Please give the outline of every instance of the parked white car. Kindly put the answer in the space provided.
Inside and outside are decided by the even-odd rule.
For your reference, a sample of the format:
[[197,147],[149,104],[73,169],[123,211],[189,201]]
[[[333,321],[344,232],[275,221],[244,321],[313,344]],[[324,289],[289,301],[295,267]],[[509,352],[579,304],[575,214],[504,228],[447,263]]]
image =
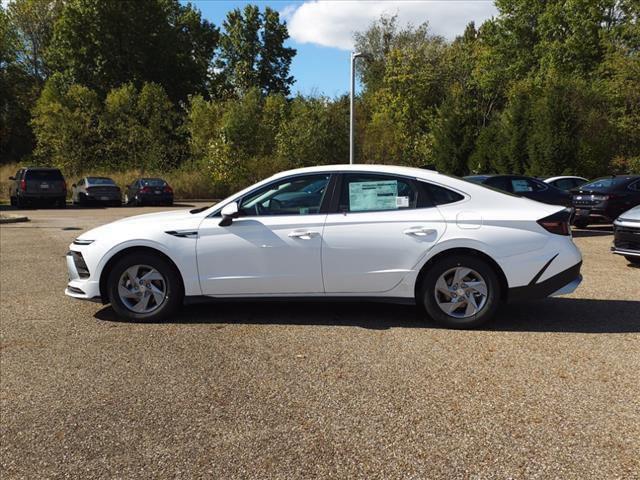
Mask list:
[[561,190],[569,191],[582,185],[588,182],[588,180],[582,177],[576,176],[556,176],[543,179],[544,182],[553,186]]
[[624,256],[627,261],[634,265],[640,265],[640,205],[621,214],[614,222],[614,240],[611,249],[612,253]]
[[120,317],[137,320],[159,320],[176,311],[185,297],[246,298],[300,297],[317,299],[338,297],[410,302],[423,306],[433,320],[450,327],[472,327],[490,319],[503,301],[534,298],[570,293],[580,284],[581,254],[573,242],[568,224],[570,212],[562,207],[535,202],[431,171],[404,167],[369,165],[309,167],[277,174],[207,208],[150,214],[126,218],[84,233],[71,244],[67,259],[70,281],[65,294],[79,299],[95,299],[110,304]]

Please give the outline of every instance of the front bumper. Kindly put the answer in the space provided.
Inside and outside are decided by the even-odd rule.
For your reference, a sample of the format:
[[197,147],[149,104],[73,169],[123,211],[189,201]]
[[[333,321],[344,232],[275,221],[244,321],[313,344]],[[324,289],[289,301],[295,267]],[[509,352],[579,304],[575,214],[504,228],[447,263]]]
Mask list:
[[89,278],[81,278],[71,253],[70,251],[66,258],[69,282],[65,291],[66,295],[74,298],[99,302],[102,302],[98,281],[94,281]]
[[612,253],[627,256],[640,257],[640,225],[636,226],[634,225],[630,227],[628,223],[620,224],[618,220],[614,224],[614,236],[613,245],[611,248]]
[[582,280],[582,276],[580,272],[582,261],[575,265],[541,282],[535,283],[531,283],[525,286],[510,288],[508,292],[508,301],[517,301],[537,299],[553,296],[570,294],[574,292],[580,284]]

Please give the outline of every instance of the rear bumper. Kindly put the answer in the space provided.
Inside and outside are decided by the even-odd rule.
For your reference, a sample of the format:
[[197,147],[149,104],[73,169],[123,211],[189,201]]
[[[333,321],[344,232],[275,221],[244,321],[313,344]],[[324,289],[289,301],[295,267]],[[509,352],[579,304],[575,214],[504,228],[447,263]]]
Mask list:
[[580,262],[575,265],[539,283],[531,283],[525,286],[510,288],[508,292],[508,301],[518,301],[544,298],[549,296],[564,295],[569,294],[576,290],[582,281],[582,277],[580,273],[582,262]]
[[53,199],[66,198],[66,192],[62,192],[58,191],[59,192],[20,192],[18,195],[19,198],[26,200],[36,200]]
[[138,194],[137,197],[140,202],[147,204],[163,204],[173,202],[174,196],[165,194],[160,195],[150,194]]

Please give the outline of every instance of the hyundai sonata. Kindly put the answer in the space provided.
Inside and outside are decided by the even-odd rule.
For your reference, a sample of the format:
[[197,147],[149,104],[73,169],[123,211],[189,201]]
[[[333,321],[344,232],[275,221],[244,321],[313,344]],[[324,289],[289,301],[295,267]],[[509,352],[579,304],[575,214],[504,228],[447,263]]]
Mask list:
[[491,318],[502,302],[570,293],[580,284],[581,254],[572,241],[569,225],[570,212],[562,207],[543,204],[428,170],[389,166],[360,165],[312,167],[284,172],[249,187],[212,206],[199,209],[148,214],[123,219],[86,232],[74,241],[66,258],[70,280],[65,294],[80,299],[94,299],[111,305],[120,318],[155,321],[171,314],[189,297],[233,298],[354,298],[416,303],[437,322],[450,327],[473,327]]

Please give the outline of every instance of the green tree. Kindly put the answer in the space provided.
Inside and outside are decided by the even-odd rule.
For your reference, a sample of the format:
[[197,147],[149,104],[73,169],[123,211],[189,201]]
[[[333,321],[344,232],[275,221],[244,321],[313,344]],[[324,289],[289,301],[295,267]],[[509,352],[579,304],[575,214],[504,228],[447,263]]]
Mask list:
[[46,83],[41,95],[36,104],[32,124],[37,140],[37,146],[35,152],[36,157],[74,174],[82,172],[87,165],[93,165],[99,157],[100,147],[100,140],[96,134],[100,112],[100,104],[97,94],[84,86],[76,84],[69,84],[60,74],[55,74]]
[[288,96],[290,87],[295,80],[289,74],[290,64],[296,50],[283,45],[288,38],[288,31],[285,23],[280,22],[279,13],[267,7],[263,15],[256,5],[247,5],[243,10],[235,9],[229,12],[223,24],[224,31],[221,37],[221,49],[218,61],[218,67],[231,92],[239,96],[257,87],[264,93],[282,93]]
[[138,2],[107,0],[68,0],[55,26],[52,41],[47,53],[51,64],[57,71],[63,72],[76,82],[87,86],[104,97],[109,90],[130,82],[140,89],[145,82],[153,82],[162,85],[173,101],[186,100],[188,94],[201,93],[206,95],[210,86],[209,69],[218,40],[218,30],[189,5],[183,6],[176,0],[143,0]]

